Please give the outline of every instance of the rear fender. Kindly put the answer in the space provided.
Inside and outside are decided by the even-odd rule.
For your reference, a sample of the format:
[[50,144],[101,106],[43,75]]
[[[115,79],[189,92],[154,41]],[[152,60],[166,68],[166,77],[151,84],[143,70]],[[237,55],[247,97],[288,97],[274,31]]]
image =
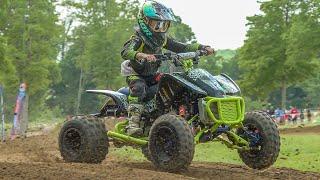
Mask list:
[[101,94],[106,96],[107,97],[111,98],[113,102],[110,101],[110,99],[107,99],[100,111],[100,115],[98,116],[114,116],[118,117],[124,114],[126,114],[128,105],[127,97],[126,95],[119,92],[108,90],[86,90],[87,93],[97,94]]

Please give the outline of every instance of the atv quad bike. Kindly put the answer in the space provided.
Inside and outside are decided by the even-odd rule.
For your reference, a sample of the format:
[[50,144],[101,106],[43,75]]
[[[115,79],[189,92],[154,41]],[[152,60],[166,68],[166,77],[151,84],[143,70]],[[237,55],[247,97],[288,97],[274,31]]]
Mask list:
[[123,88],[116,92],[108,90],[87,90],[88,93],[101,94],[107,96],[106,102],[98,114],[86,116],[75,116],[64,124],[59,134],[59,146],[61,154],[65,161],[71,162],[98,163],[102,162],[108,152],[109,140],[116,146],[129,145],[141,147],[143,153],[157,168],[167,171],[177,171],[188,167],[193,159],[196,144],[214,141],[220,141],[229,148],[238,150],[239,156],[247,166],[256,169],[262,169],[267,168],[275,162],[278,156],[280,147],[280,138],[276,124],[266,113],[257,111],[245,113],[245,105],[244,100],[240,95],[240,90],[238,86],[231,78],[224,74],[214,76],[202,69],[192,67],[197,62],[204,52],[199,51],[180,54],[170,53],[156,55],[158,61],[171,61],[177,66],[182,66],[184,71],[171,74],[163,74],[156,88],[155,95],[145,104],[146,109],[142,116],[140,125],[143,129],[144,136],[139,138],[126,135],[127,120],[117,123],[113,131],[107,131],[104,124],[100,119],[106,117],[126,117],[128,104],[127,98],[129,93],[128,88]]

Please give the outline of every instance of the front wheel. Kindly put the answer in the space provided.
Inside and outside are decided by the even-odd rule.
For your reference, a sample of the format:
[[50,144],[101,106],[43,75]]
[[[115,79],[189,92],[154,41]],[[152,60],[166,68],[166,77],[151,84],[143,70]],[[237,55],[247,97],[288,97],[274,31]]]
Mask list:
[[240,150],[238,152],[240,157],[245,164],[251,168],[256,169],[264,169],[274,164],[279,154],[280,148],[280,139],[279,132],[277,128],[276,123],[272,120],[270,116],[262,112],[249,112],[245,114],[245,119],[243,124],[244,128],[238,129],[237,134],[245,139],[249,142],[250,146],[250,150],[246,151]]
[[154,165],[158,168],[162,170],[173,172],[174,171],[178,171],[182,169],[187,168],[190,164],[193,158],[194,152],[194,139],[191,131],[185,120],[180,118],[175,115],[166,114],[159,117],[153,124],[150,131],[149,141],[148,148],[149,146],[150,159]]

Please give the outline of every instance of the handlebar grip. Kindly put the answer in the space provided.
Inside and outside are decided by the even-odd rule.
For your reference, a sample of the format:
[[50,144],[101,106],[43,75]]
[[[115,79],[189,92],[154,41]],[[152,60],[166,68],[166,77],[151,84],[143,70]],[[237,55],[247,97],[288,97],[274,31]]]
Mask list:
[[208,52],[204,50],[199,50],[199,56],[204,56],[208,55]]

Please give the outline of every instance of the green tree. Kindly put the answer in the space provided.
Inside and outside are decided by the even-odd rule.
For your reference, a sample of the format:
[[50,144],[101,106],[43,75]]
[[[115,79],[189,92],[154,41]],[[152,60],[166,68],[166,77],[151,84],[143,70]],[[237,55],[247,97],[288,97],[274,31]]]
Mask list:
[[[66,113],[76,113],[78,108],[82,112],[86,111],[83,105],[91,102],[84,99],[89,96],[82,96],[84,90],[88,88],[116,89],[125,84],[125,78],[120,75],[120,65],[123,61],[120,55],[121,50],[124,44],[134,33],[134,26],[137,25],[137,17],[140,4],[138,1],[130,1],[130,4],[126,1],[105,0],[89,1],[76,4],[74,1],[66,1],[64,5],[76,9],[75,20],[81,22],[80,26],[76,27],[69,39],[72,44],[66,54],[66,62],[61,62],[62,74],[62,83],[56,90],[57,96],[65,97],[62,91],[70,92],[70,96],[61,99],[61,104]],[[169,35],[184,43],[195,41],[195,37],[190,27],[182,23],[181,19],[177,17],[178,21],[171,26]],[[74,76],[71,78],[63,74],[69,72],[73,72]],[[76,105],[71,106],[72,102]],[[69,102],[63,103],[64,100]],[[78,96],[74,93],[77,92]]]
[[[102,0],[95,1],[91,1],[76,3],[73,1],[66,1],[64,5],[76,10],[74,16],[76,21],[80,22],[80,25],[75,28],[69,40],[70,47],[69,47],[65,57],[60,64],[62,71],[62,82],[55,89],[56,93],[55,97],[65,97],[64,93],[71,95],[65,98],[60,98],[55,102],[60,104],[65,113],[87,112],[91,111],[87,104],[97,104],[96,98],[88,99],[89,95],[83,96],[84,90],[89,88],[96,89],[117,89],[125,83],[124,79],[120,74],[120,65],[122,61],[120,54],[121,49],[125,41],[128,40],[133,33],[133,26],[137,20],[135,18],[138,13],[138,2],[134,1],[126,2],[128,1]],[[74,75],[69,77],[70,71]]]
[[172,25],[169,30],[169,35],[174,38],[178,41],[184,43],[189,43],[197,41],[195,35],[190,26],[182,22],[182,19],[178,16],[176,16],[176,22],[173,22]]
[[[262,14],[253,16],[247,18],[249,22],[249,29],[247,33],[247,39],[243,47],[241,47],[239,57],[241,73],[241,84],[246,94],[261,100],[266,98],[275,88],[281,88],[282,103],[282,107],[286,108],[286,90],[288,86],[304,80],[313,74],[317,68],[317,64],[314,59],[314,54],[313,43],[302,38],[302,36],[309,36],[308,32],[302,27],[300,27],[301,22],[299,19],[305,21],[308,16],[302,9],[301,4],[308,4],[310,1],[303,3],[297,0],[271,0],[273,1],[262,2],[261,5]],[[301,51],[300,47],[304,46],[305,51]],[[298,38],[301,42],[297,43]]]
[[228,75],[235,80],[239,80],[239,69],[237,60],[238,60],[237,50],[226,49],[224,50],[219,50],[217,51],[215,56],[213,56],[203,57],[199,63],[199,67],[205,69],[209,72],[214,75],[217,75],[221,73],[224,73]]
[[28,92],[30,96],[29,106],[32,112],[38,111],[45,101],[45,97],[51,84],[58,82],[60,74],[56,61],[58,54],[59,38],[61,30],[61,26],[58,23],[58,17],[55,11],[55,7],[52,1],[46,0],[30,1],[10,0],[12,1],[6,1],[6,17],[4,22],[2,19],[1,31],[6,40],[7,49],[5,58],[15,68],[11,68],[18,80],[15,84],[17,90],[18,87],[17,82],[26,82],[28,85]]
[[313,76],[307,79],[303,82],[299,83],[297,86],[304,90],[306,93],[305,103],[304,107],[312,108],[316,107],[320,107],[320,90],[319,92],[320,86],[320,72],[317,72],[316,75]]
[[11,60],[6,57],[7,55],[7,47],[5,38],[1,37],[0,38],[0,84],[1,84],[6,88],[6,92],[10,93],[8,97],[12,96],[12,93],[9,92],[15,92],[18,86],[18,77],[17,79],[15,68]]

